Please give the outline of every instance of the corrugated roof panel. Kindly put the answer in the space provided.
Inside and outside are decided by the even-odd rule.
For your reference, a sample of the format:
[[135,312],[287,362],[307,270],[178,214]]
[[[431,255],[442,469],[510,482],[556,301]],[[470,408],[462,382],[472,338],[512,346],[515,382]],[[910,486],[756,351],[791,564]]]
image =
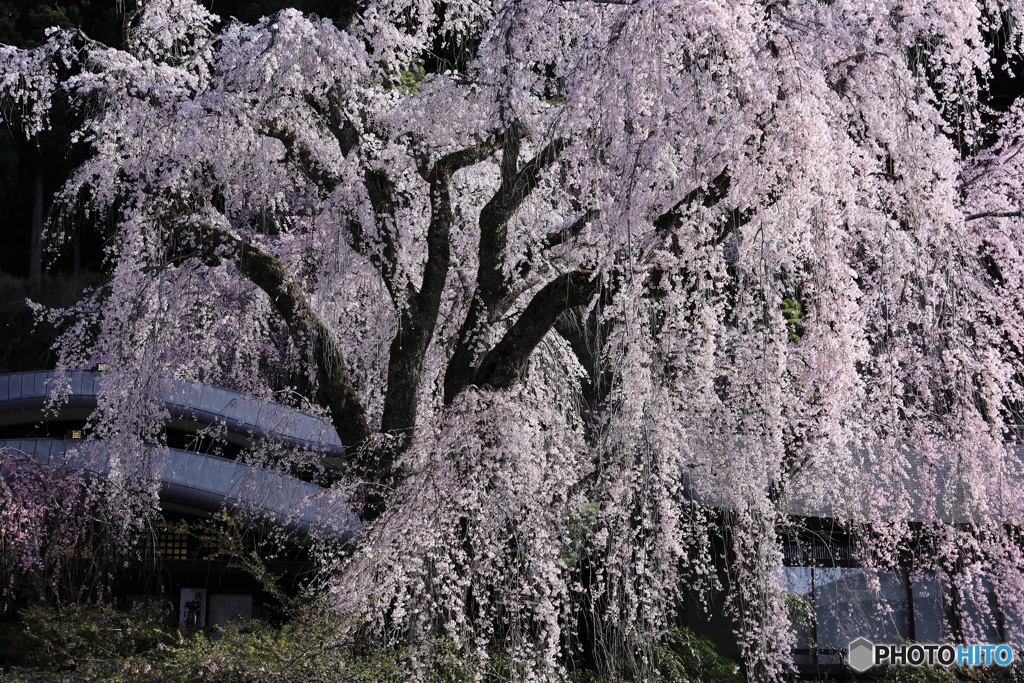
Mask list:
[[[164,393],[163,397],[173,419],[193,420],[208,424],[225,422],[231,432],[247,438],[262,437],[297,446],[324,449],[329,457],[335,458],[344,456],[344,446],[331,425],[308,414],[219,387],[176,381]],[[42,406],[49,394],[49,382],[57,378],[54,372],[0,374],[0,412],[7,416],[4,424],[17,424],[17,413],[26,413],[26,424],[34,422],[38,417],[27,413]],[[102,373],[76,371],[67,373],[64,380],[70,380],[71,399],[66,406],[84,409],[94,408],[96,403],[97,382]],[[36,402],[24,403],[21,399],[34,396]]]

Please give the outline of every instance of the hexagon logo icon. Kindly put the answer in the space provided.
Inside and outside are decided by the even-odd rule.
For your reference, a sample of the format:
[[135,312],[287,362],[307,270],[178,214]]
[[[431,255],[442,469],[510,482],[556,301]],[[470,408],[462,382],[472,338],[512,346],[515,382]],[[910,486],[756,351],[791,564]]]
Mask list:
[[857,672],[863,672],[874,666],[874,644],[865,638],[861,637],[849,643],[848,652],[848,663],[851,669]]

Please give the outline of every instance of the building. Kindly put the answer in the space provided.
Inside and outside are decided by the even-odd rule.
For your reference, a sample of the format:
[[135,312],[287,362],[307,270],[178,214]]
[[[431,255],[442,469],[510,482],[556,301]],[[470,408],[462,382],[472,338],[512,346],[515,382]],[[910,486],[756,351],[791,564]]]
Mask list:
[[[261,440],[283,447],[311,449],[330,466],[344,458],[344,447],[331,426],[313,416],[222,388],[179,381],[170,383],[161,396],[167,412],[167,448],[155,448],[138,460],[158,478],[160,505],[169,521],[205,519],[225,509],[246,513],[247,519],[261,519],[293,534],[295,541],[285,555],[270,562],[268,569],[297,581],[311,569],[303,547],[310,534],[327,536],[343,543],[359,530],[360,520],[339,495],[300,478],[233,459],[241,450]],[[0,375],[0,453],[19,454],[43,465],[66,467],[106,477],[113,467],[130,467],[98,441],[83,438],[85,422],[97,406],[99,374],[95,372],[26,372]],[[266,596],[254,578],[215,557],[194,537],[173,526],[158,533],[150,553],[118,578],[120,591],[127,597],[174,602],[182,625],[213,626],[257,614]],[[63,387],[62,400],[53,408],[49,400],[57,384]]]

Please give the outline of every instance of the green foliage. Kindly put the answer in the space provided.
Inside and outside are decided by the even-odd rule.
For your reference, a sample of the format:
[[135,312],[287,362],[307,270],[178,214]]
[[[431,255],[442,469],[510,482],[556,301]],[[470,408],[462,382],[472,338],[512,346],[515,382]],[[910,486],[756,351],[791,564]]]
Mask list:
[[[166,625],[168,617],[143,606],[123,614],[105,606],[37,607],[27,610],[20,622],[8,628],[8,642],[17,642],[24,653],[1,678],[12,683],[55,683],[70,680],[85,683],[96,681],[158,683],[194,680],[216,683],[287,683],[291,681],[365,683],[401,683],[415,677],[430,683],[469,683],[480,679],[453,647],[439,645],[430,659],[413,658],[401,650],[373,649],[351,640],[354,625],[310,606],[303,613],[280,628],[257,622],[236,623],[215,631],[185,630]],[[483,673],[482,681],[516,680],[506,661],[495,658]]]
[[426,76],[425,62],[421,59],[414,59],[407,69],[401,70],[398,75],[398,86],[403,92],[408,93],[416,92],[419,88],[420,84]]
[[[6,624],[0,632],[0,643],[10,655],[0,679],[14,683],[55,683],[70,680],[85,683],[96,681],[152,683],[193,680],[217,683],[283,683],[291,681],[366,683],[398,683],[415,678],[432,683],[456,683],[512,681],[521,678],[508,661],[495,655],[480,676],[449,642],[427,649],[434,653],[425,660],[422,653],[414,659],[405,651],[370,647],[354,638],[358,626],[308,602],[292,620],[277,628],[258,622],[235,623],[217,630],[178,629],[172,608],[161,609],[152,602],[119,612],[108,605],[32,605],[22,610],[17,621]],[[670,631],[655,649],[660,683],[740,683],[744,680],[737,664],[719,655],[710,642],[682,629]],[[572,683],[610,683],[614,680],[583,670],[571,676]],[[945,679],[921,679],[921,683],[945,683]]]
[[816,617],[813,605],[808,598],[792,593],[787,593],[786,600],[787,610],[789,614],[790,622],[795,626],[803,628],[811,628],[816,622]]
[[884,680],[890,683],[956,683],[958,679],[951,670],[939,667],[890,666],[887,670]]
[[745,679],[737,663],[721,655],[710,640],[696,636],[686,628],[672,629],[665,635],[663,643],[657,649],[657,667],[664,683],[742,683]]
[[166,627],[167,615],[160,614],[145,606],[135,606],[126,612],[116,610],[109,605],[73,604],[61,607],[34,604],[22,609],[20,628],[9,628],[10,635],[17,635],[19,640],[18,657],[22,665],[58,670],[73,669],[81,662],[113,660],[133,656],[153,648],[170,644],[175,639]]
[[689,629],[682,627],[667,631],[658,642],[649,648],[640,643],[636,643],[637,648],[650,650],[652,657],[651,662],[657,671],[654,678],[646,671],[638,671],[629,666],[610,675],[589,669],[575,670],[569,677],[570,683],[630,683],[642,681],[646,683],[745,683],[745,677],[738,663],[721,655],[711,641],[693,634]]
[[572,567],[577,565],[585,552],[586,542],[597,521],[600,507],[597,503],[585,503],[574,513],[570,517],[568,525],[568,540],[562,547],[562,558],[568,566]]
[[794,342],[799,340],[804,335],[804,329],[802,322],[804,315],[803,305],[799,299],[788,297],[782,300],[780,307],[787,326],[789,340]]
[[50,27],[68,28],[82,25],[81,4],[72,2],[58,3],[50,3],[26,2],[22,0],[0,0],[0,43],[11,44],[20,47],[36,47],[45,40],[44,31]]
[[389,90],[399,90],[404,93],[408,94],[417,92],[421,83],[428,76],[424,60],[417,58],[411,61],[407,68],[395,68],[382,59],[380,62],[385,74],[382,81],[376,80]]
[[151,682],[198,680],[227,683],[232,682],[273,683],[298,680],[397,683],[406,679],[403,659],[393,654],[359,652],[349,643],[339,641],[339,636],[352,630],[328,615],[307,613],[278,629],[258,622],[231,625],[216,631],[182,630],[166,624],[175,616],[143,605],[122,613],[107,606],[78,605],[63,608],[35,606],[24,611],[20,621],[8,627],[8,642],[21,642],[23,654],[3,678],[10,681],[65,681],[71,673],[74,681]]

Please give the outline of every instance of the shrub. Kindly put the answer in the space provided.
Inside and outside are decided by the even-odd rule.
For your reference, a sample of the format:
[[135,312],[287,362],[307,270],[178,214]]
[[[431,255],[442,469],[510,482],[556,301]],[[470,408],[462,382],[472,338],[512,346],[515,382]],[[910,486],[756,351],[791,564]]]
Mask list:
[[[286,683],[290,681],[364,683],[400,683],[414,678],[431,683],[471,683],[475,672],[442,643],[432,649],[434,659],[414,661],[404,651],[370,648],[352,639],[352,624],[309,607],[279,629],[260,622],[235,623],[217,630],[178,629],[174,613],[141,604],[123,612],[103,604],[57,606],[35,604],[22,610],[17,621],[6,624],[0,638],[16,656],[7,662],[9,668],[0,678],[11,683],[103,682],[122,683],[159,683],[198,680],[215,683]],[[719,655],[710,642],[684,629],[670,631],[656,650],[661,683],[739,683],[744,679],[736,663]],[[508,661],[495,657],[483,675],[485,683],[518,679]],[[571,677],[572,683],[612,683],[595,672],[580,671]]]
[[670,630],[666,635],[663,644],[658,649],[658,668],[665,683],[742,683],[745,679],[737,663],[721,655],[710,640],[698,637],[685,628]]

